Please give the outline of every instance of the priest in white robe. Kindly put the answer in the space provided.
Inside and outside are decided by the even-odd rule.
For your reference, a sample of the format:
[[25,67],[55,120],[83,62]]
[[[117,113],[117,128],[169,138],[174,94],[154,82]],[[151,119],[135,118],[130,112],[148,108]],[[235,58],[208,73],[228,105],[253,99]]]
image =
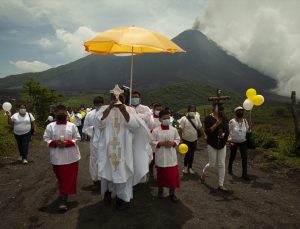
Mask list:
[[[145,128],[138,128],[135,135],[133,139],[134,151],[137,155],[136,155],[142,162],[147,163],[141,167],[146,168],[152,162],[153,158],[152,148],[150,144],[150,143],[145,142],[148,140],[143,138],[146,136],[142,134],[145,130],[146,127],[150,137],[151,135],[150,131],[154,124],[154,122],[151,110],[149,107],[141,104],[141,95],[138,91],[134,91],[133,93],[132,91],[131,105],[132,105],[141,121],[141,123],[144,127]],[[143,153],[140,152],[145,151],[148,155],[148,160],[147,162],[145,158],[141,158],[141,157],[147,155]],[[143,180],[146,181],[146,175]],[[148,174],[149,169],[149,167],[147,172]],[[139,144],[139,143],[143,143],[144,144]]]
[[[101,108],[100,115],[97,117],[98,125],[101,131],[101,135],[99,143],[98,156],[98,173],[101,178],[101,191],[104,196],[104,201],[107,203],[111,202],[111,193],[116,192],[116,206],[119,208],[126,205],[133,197],[132,187],[141,181],[142,177],[146,175],[148,168],[148,160],[146,152],[141,152],[141,156],[134,153],[134,148],[142,148],[142,146],[135,146],[133,139],[138,128],[144,128],[142,122],[136,113],[134,109],[123,104],[119,100],[123,101],[122,93],[124,92],[117,86],[110,92],[113,93],[111,97],[112,103],[108,106],[104,106]],[[142,132],[143,138],[146,143],[150,143],[150,137],[146,132]],[[142,144],[141,141],[135,144]],[[145,169],[145,164],[147,165]]]
[[96,117],[99,116],[100,107],[104,104],[104,99],[100,96],[98,96],[94,98],[93,102],[95,107],[92,111],[88,112],[85,118],[83,128],[83,133],[84,133],[89,136],[90,140],[90,145],[89,143],[90,149],[89,171],[93,184],[92,191],[99,192],[101,187],[100,178],[98,175],[98,144],[100,136],[100,130],[99,128],[95,128],[96,124]]

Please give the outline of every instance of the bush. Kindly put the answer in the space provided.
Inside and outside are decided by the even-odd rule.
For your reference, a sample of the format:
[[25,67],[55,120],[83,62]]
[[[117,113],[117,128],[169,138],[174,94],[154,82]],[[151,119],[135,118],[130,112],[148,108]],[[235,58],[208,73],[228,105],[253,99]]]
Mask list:
[[7,122],[7,116],[3,115],[4,112],[1,112],[0,115],[0,156],[9,156],[15,154],[16,154],[17,149],[17,145],[12,132],[12,128]]

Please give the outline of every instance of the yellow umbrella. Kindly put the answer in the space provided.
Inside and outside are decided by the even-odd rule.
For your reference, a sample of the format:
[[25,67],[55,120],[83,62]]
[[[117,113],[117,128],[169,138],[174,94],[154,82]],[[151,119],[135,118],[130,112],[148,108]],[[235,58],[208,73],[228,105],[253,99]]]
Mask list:
[[86,51],[96,54],[131,54],[131,63],[130,86],[130,99],[131,97],[132,88],[133,68],[133,54],[154,53],[170,53],[183,52],[185,51],[173,42],[164,36],[160,34],[143,28],[133,27],[125,27],[123,28],[114,28],[101,33],[95,37],[91,40],[84,43]]

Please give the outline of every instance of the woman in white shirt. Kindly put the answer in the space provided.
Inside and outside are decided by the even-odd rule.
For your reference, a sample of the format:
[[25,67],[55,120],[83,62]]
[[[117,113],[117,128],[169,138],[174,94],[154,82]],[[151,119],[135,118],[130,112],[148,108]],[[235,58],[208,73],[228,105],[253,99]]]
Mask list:
[[232,166],[236,155],[237,150],[239,149],[241,155],[242,163],[242,178],[246,180],[250,180],[247,174],[247,146],[246,133],[251,131],[251,130],[246,119],[243,118],[244,112],[244,111],[243,107],[239,106],[234,109],[234,110],[236,117],[230,120],[229,125],[229,129],[231,138],[230,151],[231,151],[229,161],[228,168],[228,172],[229,174],[233,174],[232,170]]
[[21,104],[20,106],[19,104],[19,112],[18,112],[11,116],[10,112],[6,112],[8,119],[8,123],[12,125],[13,127],[13,132],[17,143],[20,156],[19,156],[18,160],[22,160],[23,165],[28,163],[27,159],[28,153],[29,143],[31,139],[31,135],[35,132],[36,128],[35,123],[35,119],[32,114],[27,112],[25,104]]

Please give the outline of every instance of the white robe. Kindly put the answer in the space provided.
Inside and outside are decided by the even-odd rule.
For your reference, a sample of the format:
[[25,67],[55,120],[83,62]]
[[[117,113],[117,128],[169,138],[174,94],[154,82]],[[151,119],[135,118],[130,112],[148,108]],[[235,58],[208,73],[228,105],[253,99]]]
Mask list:
[[48,124],[45,130],[43,137],[44,141],[49,145],[52,141],[53,140],[61,140],[59,139],[63,138],[66,140],[71,140],[74,142],[75,146],[63,148],[49,148],[50,154],[50,160],[53,165],[61,165],[70,164],[74,162],[79,161],[81,157],[79,149],[77,145],[77,142],[81,140],[80,135],[77,128],[74,124],[69,122],[68,121],[66,125],[59,125],[55,123],[57,122],[53,122],[49,124]]
[[158,149],[157,146],[160,142],[168,141],[175,142],[177,146],[180,142],[180,137],[178,133],[177,129],[171,126],[170,125],[169,130],[162,130],[161,126],[157,126],[152,132],[152,143],[155,148],[156,146],[155,157],[155,165],[159,167],[172,167],[177,165],[178,164],[177,159],[177,155],[176,148],[174,147],[168,147],[160,146]]
[[96,117],[100,115],[98,109],[98,111],[95,109],[89,112],[88,112],[85,118],[83,129],[83,133],[87,134],[90,138],[90,158],[89,169],[90,175],[93,181],[96,181],[101,179],[98,175],[98,159],[97,161],[98,155],[98,151],[97,153],[98,148],[98,144],[100,136],[100,130],[99,128],[95,128],[96,124]]
[[[101,132],[99,140],[98,157],[98,175],[102,178],[102,183],[101,190],[103,195],[107,190],[112,191],[116,191],[118,197],[128,202],[132,197],[132,186],[140,182],[143,177],[145,176],[148,171],[148,154],[144,151],[137,151],[143,148],[145,143],[149,143],[151,139],[142,120],[140,119],[133,108],[125,107],[130,116],[129,122],[127,122],[121,113],[118,108],[113,108],[105,119],[101,120],[103,112],[108,106],[103,106],[100,111],[100,115],[96,119]],[[133,140],[140,129],[144,130],[141,133],[143,141],[135,142]]]
[[[153,151],[151,146],[150,143],[146,143],[145,139],[143,134],[144,128],[139,128],[136,132],[135,136],[134,137],[134,143],[139,143],[144,142],[144,144],[133,144],[140,146],[140,147],[133,151],[136,152],[139,154],[142,151],[146,151],[148,155],[148,164],[151,163],[151,162],[153,158]],[[151,110],[149,107],[140,104],[139,106],[133,107],[138,115],[141,119],[144,124],[142,125],[150,131],[154,125],[154,121]],[[150,133],[149,131],[149,135],[151,136]]]

